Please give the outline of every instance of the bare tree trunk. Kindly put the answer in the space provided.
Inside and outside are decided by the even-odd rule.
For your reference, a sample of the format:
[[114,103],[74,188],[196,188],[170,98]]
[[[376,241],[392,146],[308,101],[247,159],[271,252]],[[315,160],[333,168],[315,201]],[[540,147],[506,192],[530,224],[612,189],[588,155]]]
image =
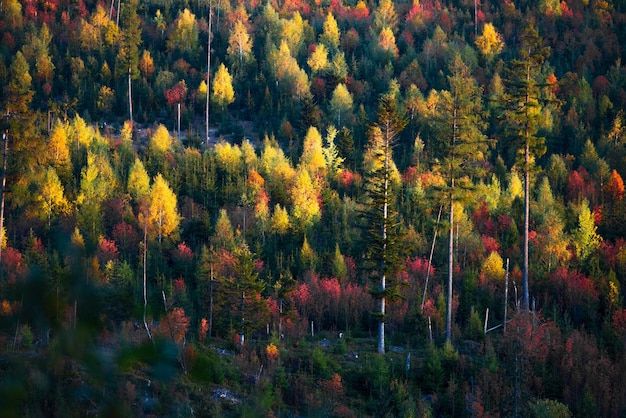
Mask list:
[[523,265],[524,263],[523,272],[523,310],[528,311],[529,309],[529,232],[529,195],[530,185],[529,187],[530,176],[528,164],[529,164],[529,144],[526,140],[525,153],[524,191],[524,222],[523,245]]
[[5,200],[6,178],[7,164],[8,150],[9,132],[8,134],[8,127],[3,135],[3,157],[2,174],[0,194],[0,260],[1,262],[2,250],[2,242],[4,238],[4,214]]
[[438,228],[442,211],[443,203],[440,207],[438,214],[432,243],[428,262],[424,290],[421,305],[421,312],[423,312],[427,291],[429,281],[429,277],[436,240],[437,236]]
[[[530,101],[529,89],[526,86],[525,109],[526,114],[525,123],[524,176],[524,221],[523,244],[523,310],[528,311],[529,307],[529,250],[528,246],[529,236],[529,216],[530,166],[530,146],[529,141],[530,133],[528,104]],[[530,82],[530,68],[527,68],[526,73],[527,84]]]
[[212,334],[213,320],[213,284],[214,280],[213,273],[213,266],[211,263],[210,272],[210,285],[209,306],[209,338],[210,338]]
[[[452,313],[453,284],[454,238],[454,231],[453,227],[454,223],[454,202],[451,194],[450,199],[450,208],[449,221],[450,225],[449,238],[449,246],[448,250],[449,264],[447,291],[446,327],[446,342],[451,344],[451,335]],[[454,178],[450,181],[452,186],[451,193],[454,186]]]
[[147,302],[147,252],[148,248],[147,243],[147,223],[144,227],[144,234],[143,269],[143,298],[144,302],[143,313],[143,321],[148,337],[152,342],[152,336],[146,320]]
[[503,328],[505,332],[506,330],[507,317],[508,299],[508,294],[509,272],[509,260],[507,257],[506,263],[505,284],[505,292],[504,313]]
[[129,111],[131,128],[132,130],[133,122],[133,115],[132,96],[132,92],[131,73],[131,69],[129,66],[128,79],[128,87],[129,107]]
[[381,267],[381,276],[380,289],[381,293],[378,328],[378,354],[385,354],[385,321],[386,299],[385,295],[386,287],[386,275],[385,254],[387,250],[387,228],[388,210],[389,176],[388,172],[389,168],[390,149],[389,138],[385,137],[385,144],[384,176],[383,191],[384,196],[383,201],[383,223],[382,228],[383,250],[383,259]]
[[243,346],[245,342],[245,333],[244,329],[245,321],[245,292],[242,292],[242,307],[241,322],[240,341],[240,345]]

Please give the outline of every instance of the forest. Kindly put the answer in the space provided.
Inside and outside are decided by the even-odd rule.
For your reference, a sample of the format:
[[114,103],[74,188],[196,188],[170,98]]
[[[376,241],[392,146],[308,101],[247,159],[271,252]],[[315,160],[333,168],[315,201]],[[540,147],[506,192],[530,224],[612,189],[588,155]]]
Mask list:
[[626,200],[626,0],[110,0],[0,0],[0,127],[2,134],[0,213],[0,417],[34,417],[622,417],[626,414]]

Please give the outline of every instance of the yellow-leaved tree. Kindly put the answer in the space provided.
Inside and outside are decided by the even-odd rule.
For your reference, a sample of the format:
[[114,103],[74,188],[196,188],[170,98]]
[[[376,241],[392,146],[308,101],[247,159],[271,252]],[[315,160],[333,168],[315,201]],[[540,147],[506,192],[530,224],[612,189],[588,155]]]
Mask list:
[[338,24],[331,11],[329,11],[325,20],[323,24],[323,31],[319,38],[320,43],[324,44],[330,51],[337,51],[339,47],[340,39],[340,33],[339,29]]
[[154,133],[151,137],[149,141],[149,149],[151,153],[158,154],[163,154],[171,148],[173,144],[172,138],[168,130],[164,125],[160,124]]
[[232,77],[223,62],[219,67],[215,75],[213,83],[212,100],[220,109],[223,112],[229,104],[234,103],[234,91],[232,81]]
[[194,52],[198,46],[198,30],[196,16],[188,9],[184,9],[184,11],[180,12],[178,17],[172,24],[169,32],[169,37],[167,41],[167,47],[170,52],[176,50]]
[[270,225],[271,231],[275,233],[280,235],[284,235],[288,230],[290,226],[290,222],[289,215],[286,209],[281,206],[280,204],[276,204],[272,215],[270,221]]
[[40,180],[40,187],[36,199],[38,206],[40,218],[47,219],[48,227],[50,227],[53,215],[65,213],[69,210],[70,206],[64,195],[64,189],[54,167],[48,167]]
[[156,237],[160,244],[164,237],[172,237],[176,236],[179,225],[182,219],[177,210],[177,198],[167,182],[160,173],[154,179],[148,199],[147,211],[144,222],[149,234]]
[[392,30],[388,27],[384,27],[379,34],[378,39],[379,45],[382,50],[388,53],[395,58],[397,58],[399,53],[396,43],[395,37]]
[[476,38],[475,42],[480,51],[487,61],[492,61],[495,56],[502,52],[504,46],[504,42],[501,35],[497,31],[492,23],[485,23],[482,34]]
[[310,176],[323,175],[326,169],[326,162],[323,149],[322,137],[318,129],[311,125],[308,130],[303,143],[303,151],[300,160],[300,165],[306,169],[309,172]]
[[70,127],[68,123],[62,122],[58,119],[57,119],[50,134],[46,150],[46,163],[54,168],[59,176],[62,183],[67,185],[74,179],[71,171],[71,164],[68,135]]
[[292,213],[294,219],[299,227],[305,231],[319,219],[321,210],[318,198],[319,194],[311,177],[306,169],[299,169],[296,178],[294,186],[291,191],[291,199],[293,204]]
[[138,220],[144,232],[142,253],[143,257],[143,321],[148,337],[152,340],[152,334],[146,320],[147,306],[147,270],[148,236],[157,239],[160,245],[164,237],[176,237],[179,225],[182,219],[177,210],[177,198],[167,182],[160,173],[154,179],[146,204],[139,215]]
[[129,173],[127,189],[132,198],[137,202],[149,196],[150,192],[150,180],[148,175],[142,162],[138,157],[131,167]]
[[318,44],[307,60],[307,63],[311,69],[313,74],[317,74],[323,72],[328,68],[329,64],[328,54],[328,50],[324,44]]
[[252,48],[253,44],[245,25],[241,20],[238,20],[230,31],[227,52],[231,64],[234,68],[239,70],[243,69],[245,63],[249,62],[253,59]]
[[484,261],[481,268],[480,273],[480,278],[482,283],[485,284],[492,282],[500,282],[504,280],[506,272],[503,266],[503,259],[497,251],[492,251]]

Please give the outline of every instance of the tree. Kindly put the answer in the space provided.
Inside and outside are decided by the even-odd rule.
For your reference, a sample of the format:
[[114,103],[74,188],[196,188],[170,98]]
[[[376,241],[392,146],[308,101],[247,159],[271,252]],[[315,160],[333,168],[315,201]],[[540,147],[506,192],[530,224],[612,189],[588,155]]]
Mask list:
[[389,54],[394,58],[397,58],[399,53],[396,43],[395,37],[392,30],[388,27],[384,27],[381,31],[378,36],[378,44],[382,51]]
[[70,156],[68,145],[68,134],[69,126],[65,123],[61,122],[61,120],[57,119],[50,134],[47,149],[46,147],[47,155],[46,161],[58,170],[69,170]]
[[227,106],[233,102],[235,96],[232,81],[232,77],[223,63],[218,68],[213,83],[212,99],[215,104],[220,107],[221,111],[223,112]]
[[145,221],[148,227],[149,232],[158,239],[160,244],[163,238],[175,235],[181,220],[182,219],[178,213],[177,206],[177,198],[167,182],[160,173],[154,178],[150,193]]
[[484,261],[481,267],[480,274],[481,281],[485,284],[493,282],[500,282],[504,281],[505,275],[505,270],[503,266],[503,260],[501,256],[496,251],[492,251],[487,257]]
[[604,187],[605,197],[610,207],[616,207],[623,200],[624,194],[624,183],[622,178],[616,170],[612,170],[609,179]]
[[231,30],[228,43],[229,43],[227,50],[230,60],[232,66],[240,71],[244,68],[244,62],[247,62],[253,58],[252,53],[252,41],[244,24],[241,20],[238,20]]
[[342,126],[341,115],[344,114],[344,121],[346,120],[345,116],[349,114],[352,110],[353,105],[353,101],[352,96],[344,83],[339,83],[333,92],[332,97],[330,103],[330,107],[333,113],[337,114],[337,124],[340,128]]
[[306,169],[302,168],[298,170],[294,186],[291,190],[291,199],[293,204],[292,215],[297,224],[304,232],[320,218],[321,210],[319,202],[319,193],[316,189],[315,185]]
[[232,225],[227,213],[226,209],[221,209],[215,226],[215,234],[212,240],[214,244],[216,249],[225,249],[230,251],[234,248],[235,242],[235,237]]
[[177,18],[171,25],[167,42],[167,47],[170,52],[177,50],[185,52],[195,53],[198,47],[198,26],[197,28],[196,16],[188,9],[186,8],[180,12]]
[[143,77],[147,80],[152,77],[155,71],[155,66],[154,61],[149,50],[144,50],[142,54],[141,60],[139,62],[139,68]]
[[139,48],[142,42],[141,38],[142,28],[141,21],[138,15],[137,11],[139,4],[139,0],[129,0],[121,10],[122,29],[121,32],[120,46],[118,52],[116,64],[116,77],[124,80],[130,71],[132,79],[139,77]]
[[141,160],[137,158],[129,170],[127,189],[133,199],[138,202],[148,197],[150,193],[150,179]]
[[437,141],[436,146],[441,163],[440,169],[446,181],[446,187],[442,190],[449,207],[449,234],[446,332],[446,341],[451,344],[452,307],[453,291],[452,287],[454,266],[454,204],[460,199],[467,189],[471,188],[473,179],[480,176],[482,164],[486,159],[486,152],[488,148],[488,142],[482,131],[485,126],[481,94],[481,89],[471,75],[469,69],[462,61],[460,55],[456,55],[451,64],[448,79],[450,90],[440,92],[440,100],[434,120],[437,134]]
[[578,217],[578,227],[574,232],[573,239],[577,257],[582,264],[589,258],[589,256],[599,248],[602,238],[597,233],[597,227],[595,223],[594,217],[589,207],[588,203],[585,199],[580,207],[580,211]]
[[168,130],[164,125],[160,124],[157,128],[153,135],[149,138],[149,149],[150,153],[154,153],[156,155],[160,155],[164,154],[172,148],[173,142],[172,138]]
[[327,134],[325,138],[326,145],[323,149],[323,153],[325,158],[326,164],[326,170],[329,177],[333,178],[341,171],[341,167],[345,159],[339,155],[339,151],[335,143],[335,139],[337,135],[338,131],[335,127],[331,125],[327,130]]
[[225,289],[225,296],[228,301],[228,312],[224,315],[230,326],[234,328],[239,321],[240,326],[239,333],[239,341],[242,346],[245,341],[245,336],[260,329],[268,323],[269,311],[267,303],[261,295],[265,288],[265,282],[259,278],[259,274],[253,253],[245,243],[241,243],[233,250],[234,266],[230,275],[222,278],[221,283]]
[[87,153],[87,165],[83,167],[81,171],[79,192],[76,198],[77,214],[77,220],[78,226],[85,235],[87,248],[89,250],[95,249],[101,234],[103,234],[105,215],[102,209],[102,205],[104,201],[112,197],[118,189],[118,181],[116,176],[107,157],[104,153],[95,153],[89,150]]
[[513,148],[516,152],[521,149],[523,161],[521,162],[524,174],[524,227],[523,250],[523,296],[522,309],[529,310],[529,303],[528,274],[529,270],[528,242],[529,238],[530,177],[531,169],[535,160],[543,155],[546,151],[544,138],[537,136],[541,114],[542,87],[546,86],[537,80],[541,66],[549,54],[549,48],[542,46],[542,40],[534,27],[528,25],[522,33],[518,59],[511,61],[505,81],[506,91],[503,98],[503,119],[506,134],[513,140]]
[[319,42],[327,47],[329,51],[334,52],[338,50],[340,42],[340,33],[338,25],[336,20],[331,11],[329,11],[323,24],[323,31],[319,38]]
[[276,204],[272,215],[270,221],[270,230],[280,235],[284,235],[288,232],[290,225],[290,220],[289,215],[286,209],[280,206],[280,204]]
[[493,24],[488,22],[484,25],[482,34],[476,38],[475,42],[481,53],[485,57],[488,62],[492,61],[494,57],[502,52],[504,46],[504,42],[501,35],[496,30]]
[[36,199],[39,206],[41,216],[45,219],[47,219],[48,226],[50,228],[52,216],[61,213],[66,213],[69,209],[69,204],[64,195],[64,189],[54,168],[52,167],[47,167],[40,182],[40,187]]
[[43,93],[47,96],[50,95],[54,73],[55,66],[49,53],[49,46],[52,39],[52,35],[48,29],[48,25],[44,23],[41,28],[39,35],[33,41],[31,46],[34,50],[35,56],[35,75],[37,80],[43,89]]
[[279,91],[282,97],[292,96],[298,100],[306,98],[310,96],[309,81],[306,72],[300,68],[296,59],[292,56],[291,51],[286,41],[282,40],[278,49],[273,46],[269,53],[269,58],[267,62],[269,72],[276,78]]
[[326,162],[323,149],[322,137],[318,129],[311,125],[308,130],[303,142],[303,151],[300,160],[300,165],[308,171],[311,177],[313,177],[319,174],[324,174],[326,170]]
[[101,86],[98,92],[97,107],[98,111],[101,112],[100,114],[105,116],[109,114],[109,113],[113,108],[115,100],[115,92],[110,87],[106,86]]
[[18,51],[9,69],[9,83],[4,87],[5,93],[5,100],[4,107],[8,115],[18,115],[28,112],[34,93],[32,89],[32,77],[30,73],[29,65],[21,51]]
[[388,28],[394,33],[396,33],[398,29],[398,17],[392,0],[381,0],[378,8],[374,11],[373,15],[373,19],[372,30],[376,33],[380,33],[384,28]]
[[395,275],[400,265],[400,248],[401,238],[398,230],[397,215],[391,208],[393,203],[392,180],[395,169],[392,154],[392,149],[397,136],[407,123],[406,119],[398,110],[395,100],[389,96],[383,96],[379,101],[377,122],[370,128],[367,154],[365,159],[366,187],[368,201],[366,213],[367,229],[367,255],[373,280],[378,283],[372,287],[372,295],[379,302],[378,310],[376,314],[378,322],[378,337],[377,350],[379,354],[385,354],[385,325],[386,305],[387,301],[397,299],[399,295],[399,284]]
[[312,39],[312,30],[307,21],[303,20],[301,14],[297,11],[293,13],[292,19],[282,20],[281,39],[285,40],[287,43],[294,56],[298,56],[302,47],[307,40],[307,32],[311,32],[310,38]]
[[320,43],[315,46],[315,48],[307,60],[307,63],[311,69],[313,74],[323,73],[327,69],[329,65],[328,50],[324,44]]
[[346,280],[348,276],[348,272],[344,257],[340,250],[339,244],[336,243],[334,255],[332,265],[332,270],[333,276],[340,280],[342,282]]

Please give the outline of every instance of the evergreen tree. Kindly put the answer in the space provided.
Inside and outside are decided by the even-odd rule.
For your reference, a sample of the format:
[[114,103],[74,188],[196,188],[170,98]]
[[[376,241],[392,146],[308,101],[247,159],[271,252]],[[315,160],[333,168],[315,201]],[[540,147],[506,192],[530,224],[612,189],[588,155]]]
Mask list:
[[[121,13],[122,27],[120,39],[120,44],[117,56],[116,69],[116,76],[120,83],[120,87],[125,84],[126,78],[130,71],[133,80],[140,76],[139,68],[139,48],[142,42],[141,37],[142,29],[141,20],[137,12],[139,5],[139,0],[129,0],[122,8]],[[118,88],[117,91],[126,91],[122,88]]]
[[542,40],[536,29],[529,25],[522,33],[519,51],[519,58],[511,61],[504,81],[506,90],[502,99],[503,111],[502,116],[505,127],[505,134],[513,140],[512,149],[517,153],[521,151],[522,160],[521,164],[524,172],[524,222],[523,255],[523,309],[529,310],[528,267],[528,248],[530,192],[530,173],[536,159],[541,157],[546,152],[545,139],[538,136],[539,126],[541,114],[542,88],[548,85],[539,81],[540,71],[542,65],[549,55],[549,48],[542,46]]
[[486,159],[486,152],[488,148],[488,141],[482,131],[485,127],[481,97],[481,89],[470,75],[469,69],[463,62],[460,56],[456,55],[451,64],[448,79],[450,90],[441,92],[438,110],[434,117],[437,137],[436,146],[441,164],[440,169],[446,180],[446,185],[441,189],[449,206],[449,235],[446,334],[446,342],[451,343],[452,306],[453,292],[452,288],[454,260],[453,236],[454,228],[454,203],[461,198],[466,191],[472,187],[472,180],[482,174],[482,164]]
[[369,157],[365,162],[367,201],[366,220],[368,224],[367,247],[366,255],[368,259],[371,275],[377,284],[372,287],[372,294],[379,304],[377,315],[378,323],[378,337],[377,350],[379,354],[385,354],[385,321],[386,303],[399,297],[399,284],[395,276],[400,266],[401,258],[400,250],[401,238],[397,213],[393,209],[393,177],[397,173],[392,155],[392,150],[398,134],[407,124],[406,118],[398,111],[396,101],[391,96],[384,96],[379,100],[378,115],[378,121],[370,127],[368,150]]

